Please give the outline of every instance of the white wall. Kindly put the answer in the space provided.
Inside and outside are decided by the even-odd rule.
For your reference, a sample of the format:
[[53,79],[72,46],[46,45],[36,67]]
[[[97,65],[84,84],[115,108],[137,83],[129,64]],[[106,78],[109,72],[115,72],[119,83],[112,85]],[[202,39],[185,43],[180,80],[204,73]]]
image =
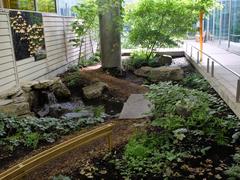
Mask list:
[[[15,86],[29,80],[44,79],[50,78],[56,75],[65,71],[69,64],[76,64],[78,60],[79,52],[79,48],[74,48],[69,41],[70,39],[74,38],[74,33],[72,32],[70,24],[74,17],[67,17],[57,16],[53,14],[43,14],[43,19],[45,38],[46,47],[47,53],[47,58],[42,60],[36,61],[32,58],[28,58],[20,61],[15,61],[13,46],[12,45],[11,30],[9,25],[8,14],[7,12],[4,13],[0,12],[0,92]],[[86,42],[82,48],[84,52],[82,52],[88,56],[92,53],[92,49],[91,44],[88,37],[86,37]]]
[[10,29],[8,19],[8,14],[6,13],[0,13],[0,90],[5,90],[9,88],[17,85],[17,81],[15,61],[12,45],[12,41],[10,33]]

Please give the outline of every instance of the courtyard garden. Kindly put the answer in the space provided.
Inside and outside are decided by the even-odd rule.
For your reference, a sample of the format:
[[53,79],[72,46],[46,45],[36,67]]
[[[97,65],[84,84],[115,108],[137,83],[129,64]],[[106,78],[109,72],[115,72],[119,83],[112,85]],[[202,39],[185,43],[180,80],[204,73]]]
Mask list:
[[[194,32],[193,26],[198,20],[199,13],[210,13],[212,8],[220,6],[213,0],[203,1],[179,0],[141,0],[141,1],[123,6],[121,1],[105,2],[86,1],[73,7],[77,19],[71,24],[77,38],[70,40],[74,46],[79,48],[79,60],[77,64],[70,66],[67,71],[52,79],[46,80],[33,81],[22,84],[20,90],[6,93],[1,95],[1,99],[17,102],[23,99],[27,99],[29,109],[23,106],[17,115],[9,113],[11,108],[8,106],[0,112],[0,172],[61,143],[109,123],[113,123],[112,140],[112,148],[109,152],[105,139],[101,138],[90,142],[43,165],[29,174],[25,175],[23,179],[51,179],[55,180],[84,179],[134,179],[199,179],[203,180],[212,179],[240,179],[240,123],[238,118],[203,76],[192,66],[191,61],[183,52],[166,53],[160,48],[181,46],[188,32]],[[84,42],[83,35],[100,27],[100,37],[95,37],[101,47],[89,59],[84,59],[81,49]],[[136,94],[142,97],[140,103],[131,104],[130,98]],[[145,103],[149,104],[139,114],[138,110]],[[132,48],[126,53],[121,53],[121,48]],[[120,37],[122,33],[122,44]]]

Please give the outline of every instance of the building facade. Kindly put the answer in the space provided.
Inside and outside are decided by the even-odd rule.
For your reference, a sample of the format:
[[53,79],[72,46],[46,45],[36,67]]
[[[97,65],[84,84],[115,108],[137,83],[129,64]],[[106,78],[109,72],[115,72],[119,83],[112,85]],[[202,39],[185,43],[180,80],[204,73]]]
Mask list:
[[[51,78],[67,70],[69,66],[78,64],[80,49],[79,47],[74,47],[70,40],[74,39],[75,35],[71,28],[71,24],[74,19],[70,10],[70,7],[76,2],[69,0],[58,0],[60,1],[50,0],[0,0],[0,80],[0,94],[4,91],[14,87],[18,87],[26,81],[28,81]],[[82,45],[81,52],[81,56],[90,57],[93,53],[93,46],[90,34],[84,37],[85,41]],[[34,48],[34,54],[30,54]]]
[[222,6],[222,8],[213,10],[210,14],[206,19],[204,25],[205,23],[205,30],[207,34],[208,41],[212,42],[217,45],[223,47],[223,48],[233,52],[240,53],[240,0],[219,0]]

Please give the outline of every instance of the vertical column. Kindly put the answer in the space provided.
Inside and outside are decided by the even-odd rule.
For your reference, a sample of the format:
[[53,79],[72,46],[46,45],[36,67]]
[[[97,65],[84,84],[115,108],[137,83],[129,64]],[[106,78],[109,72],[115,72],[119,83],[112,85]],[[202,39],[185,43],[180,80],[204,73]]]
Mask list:
[[[219,24],[219,46],[221,43],[222,29],[222,12],[223,14],[222,10],[219,10],[220,15]],[[221,0],[221,5],[223,5],[223,0]]]
[[207,33],[206,31],[207,36],[207,40],[211,39],[210,38],[209,34],[210,36],[210,26],[209,28],[210,24],[210,15],[208,15],[207,22]]
[[228,45],[227,47],[229,50],[230,46],[230,36],[231,32],[232,18],[232,0],[229,0],[229,17],[228,32]]
[[34,0],[34,7],[35,11],[39,11],[38,10],[37,0]]
[[3,8],[3,0],[0,0],[0,8]]
[[213,30],[213,39],[214,41],[215,33],[215,20],[216,14],[215,16],[216,10],[214,8],[213,13],[213,28],[212,26]]

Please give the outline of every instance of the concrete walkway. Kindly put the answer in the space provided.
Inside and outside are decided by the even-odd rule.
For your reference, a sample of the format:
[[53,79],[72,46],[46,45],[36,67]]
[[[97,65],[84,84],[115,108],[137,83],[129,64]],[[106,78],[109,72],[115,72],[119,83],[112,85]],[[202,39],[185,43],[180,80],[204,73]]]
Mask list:
[[[203,54],[203,59],[201,63],[197,65],[197,50],[193,48],[192,49],[192,57],[191,59],[194,63],[196,68],[201,71],[204,76],[210,83],[220,95],[236,114],[240,117],[240,103],[236,103],[237,82],[239,78],[238,76],[237,76],[225,69],[220,65],[216,63],[214,63],[214,77],[211,77],[211,59],[210,62],[210,73],[207,73],[207,56]],[[204,43],[203,48],[203,52],[209,55],[217,61],[228,68],[240,75],[240,56],[236,54],[232,53],[217,46],[209,43]],[[185,46],[185,51],[186,53],[190,58],[191,54],[191,46],[195,47],[199,49],[199,44],[194,41],[186,41],[187,46]]]

